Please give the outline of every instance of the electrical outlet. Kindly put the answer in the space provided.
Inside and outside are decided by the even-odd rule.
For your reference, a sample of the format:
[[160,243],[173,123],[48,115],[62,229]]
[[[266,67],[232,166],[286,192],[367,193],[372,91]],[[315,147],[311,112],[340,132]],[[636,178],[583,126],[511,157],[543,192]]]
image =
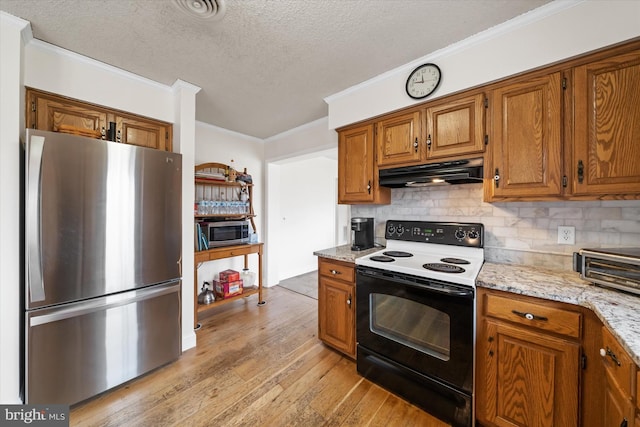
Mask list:
[[571,245],[575,244],[575,226],[558,226],[558,236],[557,240],[558,244]]

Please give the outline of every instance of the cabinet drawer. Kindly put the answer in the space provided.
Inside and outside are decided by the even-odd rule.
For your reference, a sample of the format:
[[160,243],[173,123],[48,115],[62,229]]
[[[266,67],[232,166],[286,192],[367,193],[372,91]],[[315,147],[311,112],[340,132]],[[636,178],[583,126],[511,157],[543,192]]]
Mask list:
[[355,265],[344,262],[337,261],[327,260],[323,258],[319,258],[319,274],[325,276],[332,277],[335,279],[352,283],[355,281]]
[[603,345],[600,351],[603,361],[605,367],[619,387],[623,392],[625,396],[632,396],[632,385],[635,380],[635,365],[624,349],[620,345],[607,328],[603,326],[602,331],[602,337]]
[[486,311],[486,315],[550,332],[559,334],[574,338],[579,338],[581,329],[581,314],[579,313],[545,305],[544,303],[539,303],[519,300],[493,295],[486,295],[485,305]]

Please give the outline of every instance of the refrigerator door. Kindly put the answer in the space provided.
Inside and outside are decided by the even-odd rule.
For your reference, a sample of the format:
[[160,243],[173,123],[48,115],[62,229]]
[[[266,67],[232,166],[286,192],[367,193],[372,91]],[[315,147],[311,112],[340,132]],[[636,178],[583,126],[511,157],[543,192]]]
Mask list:
[[133,289],[180,278],[181,240],[181,155],[152,149],[58,133],[28,130],[26,153],[26,236],[27,270],[26,309],[30,309],[86,299]]
[[27,312],[26,317],[25,404],[74,404],[98,394],[178,358],[181,350],[180,335],[180,280],[106,297]]

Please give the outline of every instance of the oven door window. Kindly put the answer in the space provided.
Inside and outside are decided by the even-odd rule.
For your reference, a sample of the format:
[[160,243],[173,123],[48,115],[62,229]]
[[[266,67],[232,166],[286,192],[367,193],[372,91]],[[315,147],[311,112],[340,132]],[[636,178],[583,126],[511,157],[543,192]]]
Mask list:
[[450,318],[448,314],[426,305],[410,300],[392,295],[373,293],[370,295],[370,328],[371,332],[386,338],[405,345],[423,353],[445,361],[450,360]]

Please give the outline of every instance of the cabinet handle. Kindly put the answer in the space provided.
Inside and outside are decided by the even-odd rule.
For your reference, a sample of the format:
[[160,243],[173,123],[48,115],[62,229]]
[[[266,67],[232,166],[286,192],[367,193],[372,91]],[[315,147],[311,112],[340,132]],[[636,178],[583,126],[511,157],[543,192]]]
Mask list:
[[349,308],[351,308],[352,300],[352,296],[350,293],[347,300],[347,306],[348,304]]
[[608,347],[607,346],[606,350],[603,348],[600,349],[600,355],[603,357],[609,356],[617,366],[621,366],[621,363],[614,352]]
[[371,182],[369,179],[367,187],[368,194],[371,194]]
[[548,317],[538,316],[531,313],[526,313],[515,310],[512,310],[512,313],[516,315],[524,318],[528,320],[530,320],[548,321]]
[[336,275],[343,274],[339,271],[335,270],[330,270],[331,274]]
[[490,350],[488,354],[489,354],[490,357],[493,357],[494,353],[493,350]]
[[579,183],[583,183],[584,179],[584,165],[582,160],[579,160],[578,163],[577,169],[578,181]]
[[498,167],[497,169],[496,167],[495,172],[494,179],[495,187],[498,188],[499,186],[500,176]]
[[426,142],[428,150],[432,149],[431,148],[432,141],[431,139],[431,135],[429,134]]
[[489,336],[488,338],[488,342],[492,342],[494,341],[494,337],[493,336]]
[[628,425],[628,420],[625,418],[623,418],[622,423],[621,421],[620,427],[627,427]]
[[414,146],[415,152],[418,152],[418,147],[419,143],[418,142],[418,138],[416,137],[414,142]]

